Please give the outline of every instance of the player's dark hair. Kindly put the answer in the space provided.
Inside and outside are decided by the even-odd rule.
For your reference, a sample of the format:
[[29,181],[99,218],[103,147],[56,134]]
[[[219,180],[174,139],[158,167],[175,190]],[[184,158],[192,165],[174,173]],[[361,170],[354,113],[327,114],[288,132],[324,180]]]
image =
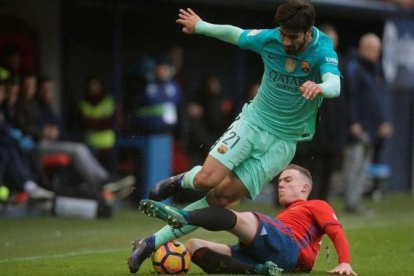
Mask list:
[[300,173],[309,179],[311,185],[313,183],[311,174],[309,170],[301,166],[295,164],[291,164],[287,166],[283,171],[292,169],[293,170],[299,171]]
[[275,17],[276,24],[290,31],[295,32],[304,32],[308,31],[310,27],[314,25],[316,14],[315,10],[309,0],[289,0],[288,2],[283,4],[279,6],[276,12]]

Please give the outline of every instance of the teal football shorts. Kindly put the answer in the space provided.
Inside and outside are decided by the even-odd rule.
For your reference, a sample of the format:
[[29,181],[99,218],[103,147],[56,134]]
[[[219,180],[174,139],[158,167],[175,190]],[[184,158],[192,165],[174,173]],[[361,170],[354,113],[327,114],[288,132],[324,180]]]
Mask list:
[[296,142],[286,141],[279,138],[267,132],[252,124],[242,117],[238,117],[226,131],[215,143],[210,150],[209,154],[235,173],[249,191],[251,199],[255,199],[262,189],[264,185],[268,183],[284,169],[290,163],[294,156],[296,148]]

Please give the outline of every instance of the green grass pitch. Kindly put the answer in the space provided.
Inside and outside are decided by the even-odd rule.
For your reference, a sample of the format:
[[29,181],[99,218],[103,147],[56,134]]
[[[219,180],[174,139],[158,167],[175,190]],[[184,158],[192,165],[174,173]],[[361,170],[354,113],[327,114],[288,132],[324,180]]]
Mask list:
[[[49,217],[32,217],[0,220],[0,275],[129,275],[126,259],[130,253],[130,243],[136,237],[149,235],[164,224],[156,219],[147,217],[135,210],[117,210],[113,218],[96,220],[68,219]],[[343,224],[350,243],[354,270],[360,275],[414,275],[414,197],[410,195],[393,194],[378,202],[367,202],[375,212],[368,216],[349,215],[341,211],[342,203],[338,200],[333,203],[339,218]],[[321,252],[311,275],[327,275],[326,271],[334,267],[337,260],[333,245],[325,237]],[[234,243],[237,239],[225,232],[216,233],[203,230],[198,230],[185,238],[195,237],[208,239],[219,242]],[[259,204],[252,202],[244,202],[235,208],[239,210],[254,210],[273,215],[278,210],[267,204]],[[139,274],[153,274],[150,262],[146,261],[140,269]],[[195,265],[191,265],[190,274],[199,274],[204,273]]]

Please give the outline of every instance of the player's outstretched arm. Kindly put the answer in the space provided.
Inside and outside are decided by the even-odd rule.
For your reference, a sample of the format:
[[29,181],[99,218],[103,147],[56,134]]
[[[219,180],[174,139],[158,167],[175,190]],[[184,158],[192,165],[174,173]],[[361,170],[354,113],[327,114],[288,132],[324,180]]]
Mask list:
[[187,34],[195,34],[195,33],[204,35],[216,38],[221,40],[227,42],[237,45],[239,41],[240,36],[243,31],[243,29],[230,25],[226,25],[212,24],[204,21],[194,12],[189,8],[186,10],[180,9],[179,14],[179,19],[176,20],[177,23],[182,25],[182,31]]
[[179,10],[179,14],[178,16],[179,18],[175,22],[182,25],[182,31],[187,34],[194,34],[195,32],[195,27],[198,22],[202,20],[192,9],[188,8],[186,10],[182,9]]
[[357,276],[357,273],[353,271],[353,270],[350,264],[348,263],[341,263],[333,269],[327,272],[330,274],[348,275],[353,275]]

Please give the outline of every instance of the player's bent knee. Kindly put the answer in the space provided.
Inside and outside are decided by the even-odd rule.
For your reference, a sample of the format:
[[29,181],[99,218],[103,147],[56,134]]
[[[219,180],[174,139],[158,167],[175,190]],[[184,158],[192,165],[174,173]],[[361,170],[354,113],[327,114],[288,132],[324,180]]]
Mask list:
[[215,187],[219,184],[218,182],[214,181],[213,176],[212,174],[204,172],[205,171],[201,171],[195,176],[194,181],[194,183],[197,188],[203,190],[209,190]]
[[211,206],[219,207],[224,208],[228,206],[234,202],[236,202],[239,198],[234,197],[233,195],[228,195],[220,193],[217,193],[215,190],[214,192],[208,193],[206,197],[208,204]]

